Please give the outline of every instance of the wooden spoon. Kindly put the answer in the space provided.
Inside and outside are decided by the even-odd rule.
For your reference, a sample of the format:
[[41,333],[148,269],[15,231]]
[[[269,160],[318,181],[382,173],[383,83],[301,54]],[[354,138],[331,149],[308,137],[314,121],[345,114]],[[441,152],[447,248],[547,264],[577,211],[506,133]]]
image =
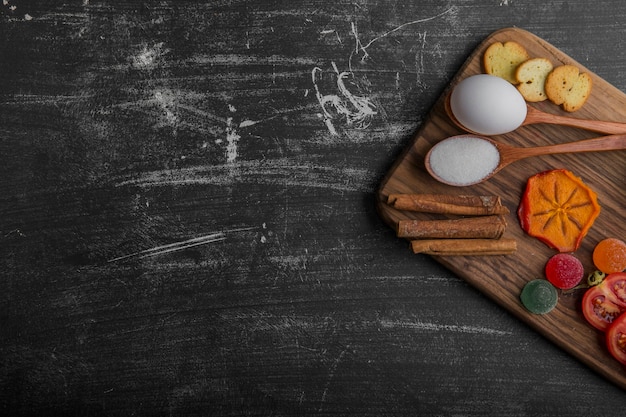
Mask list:
[[459,135],[450,137],[441,141],[431,148],[425,157],[425,166],[430,175],[442,183],[455,186],[465,186],[480,183],[490,178],[506,166],[521,159],[537,156],[554,154],[622,150],[626,149],[626,135],[612,135],[566,143],[536,147],[521,148],[500,143],[487,137],[470,135]]
[[[557,115],[544,112],[533,107],[527,104],[527,113],[525,118],[519,126],[542,123],[553,124],[580,128],[600,133],[609,134],[626,134],[626,123],[584,119],[580,119],[567,116]],[[484,134],[484,132],[476,132],[469,129],[463,125],[454,115],[450,105],[450,98],[451,94],[448,94],[445,100],[445,110],[448,116],[456,126],[468,132],[478,134]]]

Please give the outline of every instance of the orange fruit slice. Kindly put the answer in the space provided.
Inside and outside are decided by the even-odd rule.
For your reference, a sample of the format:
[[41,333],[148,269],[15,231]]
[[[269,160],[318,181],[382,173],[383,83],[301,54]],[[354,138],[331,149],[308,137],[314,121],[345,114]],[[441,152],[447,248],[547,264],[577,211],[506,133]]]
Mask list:
[[600,209],[595,192],[569,171],[564,169],[557,169],[539,173],[529,178],[518,211],[518,216],[522,229],[529,235],[537,238],[549,246],[561,252],[574,252],[580,245],[582,240],[599,214]]

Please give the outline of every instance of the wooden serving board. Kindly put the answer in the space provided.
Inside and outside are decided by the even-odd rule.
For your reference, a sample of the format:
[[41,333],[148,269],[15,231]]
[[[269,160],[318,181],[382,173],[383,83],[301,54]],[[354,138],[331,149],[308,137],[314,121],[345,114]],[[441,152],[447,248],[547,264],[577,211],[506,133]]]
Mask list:
[[[532,57],[547,57],[556,66],[562,64],[573,64],[593,77],[593,91],[583,108],[574,113],[567,113],[549,101],[531,104],[543,111],[583,118],[626,122],[626,95],[553,46],[529,32],[516,28],[507,28],[495,32],[483,41],[467,60],[433,108],[412,142],[392,167],[383,181],[377,195],[379,214],[392,229],[400,219],[419,219],[436,218],[433,214],[400,212],[386,205],[388,195],[394,193],[430,193],[484,195],[499,195],[511,212],[507,217],[508,226],[503,237],[517,240],[518,249],[514,254],[505,256],[437,256],[436,260],[454,272],[547,338],[620,387],[626,390],[626,368],[611,357],[605,346],[603,334],[587,324],[582,314],[580,306],[585,289],[559,291],[559,303],[553,311],[544,315],[535,315],[528,312],[519,301],[519,295],[524,285],[530,280],[544,277],[543,269],[546,261],[557,252],[534,238],[527,236],[519,226],[516,211],[528,177],[542,171],[558,168],[568,169],[578,176],[597,193],[602,211],[575,255],[583,262],[587,274],[595,269],[591,259],[593,247],[603,238],[610,237],[625,238],[623,210],[626,204],[626,151],[546,156],[519,161],[507,167],[491,179],[481,184],[465,187],[455,187],[442,184],[433,179],[424,169],[424,155],[437,142],[447,137],[464,133],[451,123],[444,110],[444,97],[461,80],[471,75],[483,73],[482,60],[483,51],[493,42],[513,40],[524,46]],[[516,146],[537,146],[602,136],[594,132],[562,126],[541,124],[520,127],[514,132],[492,138]]]

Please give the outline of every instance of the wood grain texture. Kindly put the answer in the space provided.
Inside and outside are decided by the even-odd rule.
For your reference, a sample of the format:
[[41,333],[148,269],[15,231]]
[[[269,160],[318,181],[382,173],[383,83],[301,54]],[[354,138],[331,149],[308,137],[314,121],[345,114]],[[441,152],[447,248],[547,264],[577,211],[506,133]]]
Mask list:
[[621,90],[626,91],[626,49],[620,44],[626,35],[626,2],[581,0],[534,2],[488,0],[220,1],[9,0],[0,4],[0,415],[181,416],[534,416],[613,415],[624,403],[624,391],[592,371],[429,256],[413,255],[376,212],[378,186],[393,163],[410,142],[465,59],[488,34],[501,27],[524,26],[571,54]]
[[[592,229],[575,254],[583,263],[588,274],[596,269],[590,259],[594,246],[602,239],[608,237],[623,238],[624,217],[621,213],[626,202],[626,150],[593,154],[562,155],[521,161],[508,166],[484,183],[467,187],[455,187],[439,183],[428,174],[424,165],[424,154],[435,144],[447,137],[462,133],[446,114],[444,104],[448,91],[441,98],[416,136],[414,142],[391,170],[379,190],[379,211],[394,231],[400,221],[416,218],[414,213],[397,210],[386,203],[390,194],[401,193],[422,193],[435,192],[443,194],[474,193],[478,195],[500,195],[510,210],[508,221],[511,226],[503,236],[518,241],[518,250],[512,255],[493,257],[438,257],[438,261],[455,272],[545,336],[626,390],[626,369],[609,355],[600,334],[586,322],[580,309],[580,302],[585,289],[561,291],[559,303],[554,311],[547,315],[534,315],[526,311],[519,300],[519,295],[525,283],[542,276],[546,260],[556,252],[538,240],[524,234],[516,217],[516,208],[529,175],[550,169],[563,168],[572,171],[598,194],[603,209]],[[486,38],[469,57],[449,86],[450,91],[461,80],[475,74],[483,73],[482,60],[485,49],[494,42],[515,41],[525,47],[531,57],[545,57],[556,65],[573,64],[593,77],[593,92],[576,117],[600,120],[626,120],[626,95],[545,41],[522,29],[510,28],[500,30]],[[563,126],[543,124],[534,128],[523,126],[512,132],[497,136],[497,141],[521,147],[544,146],[598,135],[588,131],[575,132]],[[546,111],[565,113],[549,101],[536,104]]]

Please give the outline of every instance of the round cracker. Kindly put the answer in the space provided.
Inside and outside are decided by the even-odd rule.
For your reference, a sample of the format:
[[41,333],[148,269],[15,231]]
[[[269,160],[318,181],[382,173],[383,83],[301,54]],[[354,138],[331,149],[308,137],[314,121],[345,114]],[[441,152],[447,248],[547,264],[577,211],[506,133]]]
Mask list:
[[486,73],[500,77],[514,84],[518,84],[515,75],[515,71],[518,65],[530,58],[525,48],[515,41],[508,41],[504,43],[500,42],[493,42],[485,51],[483,55],[483,63]]
[[532,58],[520,64],[515,71],[515,76],[518,83],[517,88],[527,102],[538,102],[546,100],[547,96],[545,90],[545,82],[548,75],[553,69],[552,63],[546,58]]
[[589,96],[592,86],[592,81],[590,76],[585,73],[580,73],[578,68],[573,65],[562,65],[554,68],[546,78],[545,87],[546,94],[549,100],[558,105],[562,105],[563,109],[569,112],[575,111],[581,108]]

